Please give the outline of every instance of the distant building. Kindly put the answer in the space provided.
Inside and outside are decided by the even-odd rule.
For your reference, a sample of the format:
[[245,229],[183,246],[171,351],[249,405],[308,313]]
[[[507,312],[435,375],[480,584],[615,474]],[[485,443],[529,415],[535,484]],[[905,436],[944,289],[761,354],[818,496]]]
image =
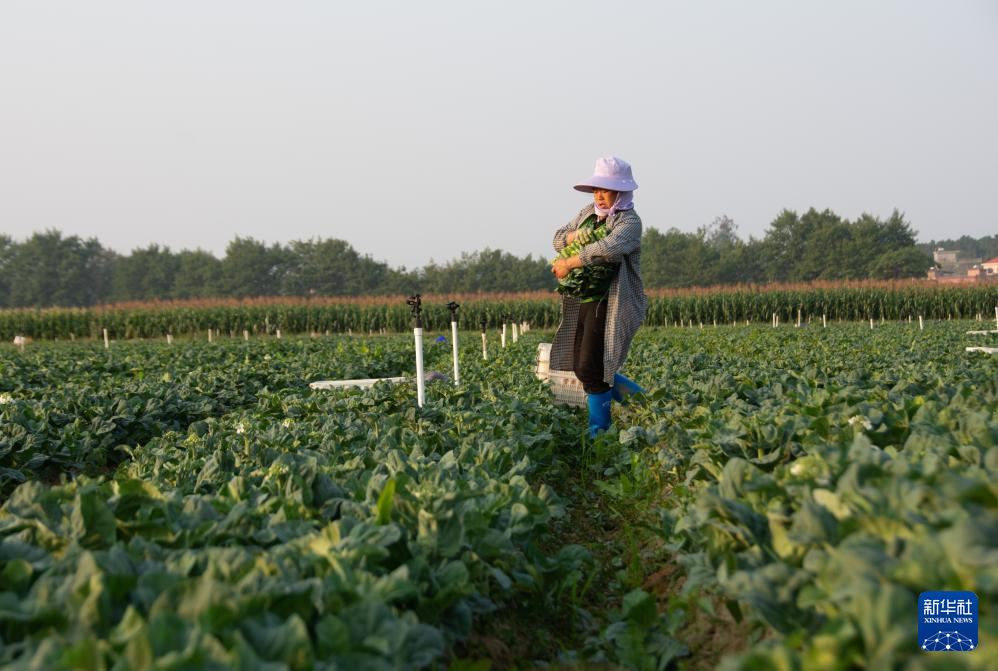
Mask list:
[[933,259],[937,268],[954,268],[959,264],[960,250],[946,250],[942,248],[937,248],[933,253]]
[[998,257],[995,257],[986,261],[985,261],[980,264],[981,268],[989,275],[994,275],[998,274]]
[[982,271],[981,259],[963,257],[960,250],[946,250],[938,247],[933,253],[934,266],[929,269],[927,277],[931,280],[953,282],[976,281],[989,274]]

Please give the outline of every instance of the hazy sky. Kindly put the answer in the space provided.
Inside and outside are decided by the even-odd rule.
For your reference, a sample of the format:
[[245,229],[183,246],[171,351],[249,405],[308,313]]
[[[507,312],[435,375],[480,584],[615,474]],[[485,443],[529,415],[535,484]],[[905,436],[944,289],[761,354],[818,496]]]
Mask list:
[[151,242],[221,252],[236,234],[272,241],[337,236],[378,259],[411,267],[488,247],[550,256],[550,235],[588,201],[570,185],[590,174],[596,156],[613,153],[631,161],[639,184],[634,203],[646,226],[691,231],[725,213],[737,222],[741,235],[761,235],[780,209],[831,208],[845,217],[903,210],[922,239],[998,233],[998,1],[659,2],[293,1],[59,2],[4,0],[0,3],[0,231],[19,239],[49,227],[99,240],[122,253]]

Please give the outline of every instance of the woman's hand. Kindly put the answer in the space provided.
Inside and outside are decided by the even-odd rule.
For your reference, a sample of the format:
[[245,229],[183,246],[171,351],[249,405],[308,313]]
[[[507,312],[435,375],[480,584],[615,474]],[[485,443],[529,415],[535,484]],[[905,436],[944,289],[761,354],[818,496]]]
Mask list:
[[566,234],[566,245],[572,244],[578,236],[578,230],[570,231]]
[[553,263],[552,270],[557,279],[561,280],[573,270],[582,266],[581,260],[578,255],[565,259],[558,259]]

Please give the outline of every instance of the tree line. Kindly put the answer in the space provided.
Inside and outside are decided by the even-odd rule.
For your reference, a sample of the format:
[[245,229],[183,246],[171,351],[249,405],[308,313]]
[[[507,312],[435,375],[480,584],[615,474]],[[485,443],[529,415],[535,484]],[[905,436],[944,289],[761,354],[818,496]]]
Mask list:
[[804,282],[820,280],[898,279],[924,276],[932,262],[931,254],[917,247],[913,228],[896,209],[886,220],[865,213],[852,222],[827,209],[820,211],[813,208],[801,215],[794,211],[784,209],[771,223],[762,238],[740,239],[736,225],[729,217],[723,216],[689,234],[672,228],[663,234],[654,229],[646,230],[642,240],[642,267],[646,283],[653,287],[681,287],[778,282]]
[[[459,293],[554,289],[548,258],[530,255],[520,257],[494,248],[466,254],[442,264],[432,262],[419,269],[394,268],[354,249],[348,242],[336,239],[297,240],[286,244],[269,244],[247,237],[236,237],[228,245],[222,259],[202,249],[173,251],[156,243],[121,255],[103,246],[96,238],[84,239],[48,229],[19,242],[0,234],[0,307],[84,306],[121,301],[218,297],[376,295],[418,292]],[[811,209],[802,214],[786,209],[774,219],[762,238],[740,238],[735,223],[725,215],[693,232],[647,227],[643,233],[641,263],[647,287],[683,287],[785,281],[922,277],[931,264],[930,254],[916,244],[914,231],[897,210],[884,220],[865,214],[851,222],[828,210]]]

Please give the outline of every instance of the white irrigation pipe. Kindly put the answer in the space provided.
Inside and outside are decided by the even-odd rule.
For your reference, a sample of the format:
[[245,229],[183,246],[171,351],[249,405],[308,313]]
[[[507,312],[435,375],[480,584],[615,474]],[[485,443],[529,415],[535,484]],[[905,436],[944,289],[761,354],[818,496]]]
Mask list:
[[923,316],[921,315],[919,315],[919,324],[920,330],[924,330],[924,325]]
[[998,305],[996,305],[995,310],[995,314],[996,330],[998,330]]
[[109,339],[108,330],[105,328],[102,329],[103,335],[104,346],[105,350],[109,350]]
[[452,340],[454,383],[456,387],[460,384],[458,344],[458,321],[457,312],[459,305],[452,301],[447,306],[450,311],[451,316]]
[[421,317],[421,298],[420,294],[416,294],[408,299],[407,303],[411,306],[413,314],[413,327],[416,361],[417,403],[419,407],[423,407],[425,400],[425,386],[424,373],[423,350],[422,344],[423,332]]
[[504,348],[506,347],[506,319],[504,315],[502,318],[503,319],[501,335],[501,347]]
[[459,364],[458,347],[458,324],[456,321],[452,321],[453,353],[454,382],[456,386],[460,384]]
[[424,368],[422,342],[423,330],[421,326],[416,326],[414,330],[416,360],[417,392],[417,402],[419,407],[423,407],[425,400],[425,391]]
[[481,317],[481,329],[482,351],[482,360],[488,360],[487,349],[487,321],[485,317]]
[[518,328],[517,324],[514,320],[511,325],[512,337],[512,342],[517,344],[519,335],[518,332]]

